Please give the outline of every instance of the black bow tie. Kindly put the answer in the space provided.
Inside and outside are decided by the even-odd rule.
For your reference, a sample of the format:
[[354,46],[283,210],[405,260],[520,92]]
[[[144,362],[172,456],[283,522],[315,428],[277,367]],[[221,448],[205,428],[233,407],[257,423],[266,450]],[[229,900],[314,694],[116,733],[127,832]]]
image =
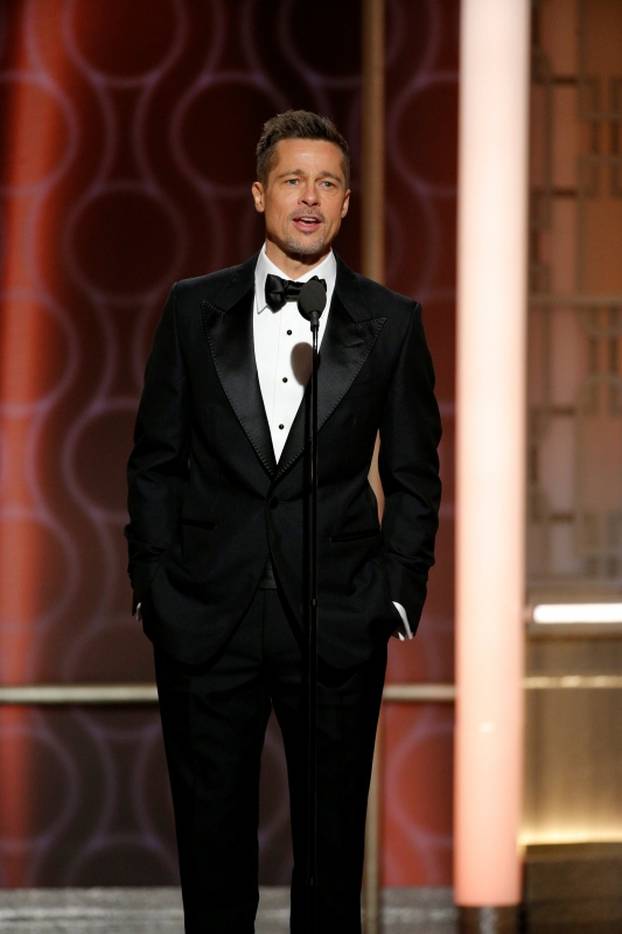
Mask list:
[[[266,277],[265,288],[265,297],[267,305],[274,311],[278,311],[289,301],[293,301],[298,299],[301,289],[307,283],[290,280],[286,280],[277,275],[269,274]],[[311,278],[318,281],[326,288],[326,281],[315,276]]]

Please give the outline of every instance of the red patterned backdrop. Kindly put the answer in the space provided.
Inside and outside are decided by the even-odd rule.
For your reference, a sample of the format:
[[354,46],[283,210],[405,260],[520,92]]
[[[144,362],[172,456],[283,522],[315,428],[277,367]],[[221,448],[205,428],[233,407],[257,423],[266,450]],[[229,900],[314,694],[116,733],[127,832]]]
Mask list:
[[[348,263],[359,265],[360,1],[231,0],[3,0],[0,4],[0,438],[0,679],[4,684],[152,680],[150,648],[130,614],[124,541],[124,471],[144,363],[161,303],[172,280],[242,260],[261,244],[261,228],[249,196],[255,142],[263,119],[292,105],[330,114],[354,145],[354,199],[338,248]],[[9,886],[172,884],[177,878],[172,825],[157,713],[153,708],[76,707],[0,708],[0,885]],[[421,631],[413,645],[391,644],[389,680],[453,680],[453,369],[458,0],[387,0],[387,283],[421,300],[436,366],[445,431],[441,454],[445,489],[437,563]],[[452,709],[446,705],[391,705],[385,712],[383,868],[387,885],[450,884]],[[278,732],[271,723],[266,745],[262,790],[262,882],[287,883],[290,857],[285,771]]]

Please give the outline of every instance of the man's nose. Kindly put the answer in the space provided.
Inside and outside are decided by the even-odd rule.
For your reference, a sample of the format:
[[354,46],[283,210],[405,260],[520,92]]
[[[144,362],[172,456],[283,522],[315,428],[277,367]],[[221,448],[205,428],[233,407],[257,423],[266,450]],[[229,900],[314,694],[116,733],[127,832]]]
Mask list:
[[314,186],[310,183],[308,183],[301,192],[301,200],[304,204],[308,206],[313,205],[318,203],[318,196]]

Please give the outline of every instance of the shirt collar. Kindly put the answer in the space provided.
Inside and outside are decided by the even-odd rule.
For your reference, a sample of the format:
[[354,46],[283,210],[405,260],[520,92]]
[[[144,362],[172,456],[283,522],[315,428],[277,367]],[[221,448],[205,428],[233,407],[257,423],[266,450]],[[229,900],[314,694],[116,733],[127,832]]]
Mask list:
[[[266,246],[264,242],[258,257],[255,269],[255,310],[258,315],[268,307],[265,301],[265,279],[268,274],[274,274],[286,279],[291,278],[271,261],[266,254]],[[295,281],[303,283],[315,276],[326,280],[327,296],[331,295],[335,285],[337,269],[336,259],[332,249],[322,261],[299,277]]]

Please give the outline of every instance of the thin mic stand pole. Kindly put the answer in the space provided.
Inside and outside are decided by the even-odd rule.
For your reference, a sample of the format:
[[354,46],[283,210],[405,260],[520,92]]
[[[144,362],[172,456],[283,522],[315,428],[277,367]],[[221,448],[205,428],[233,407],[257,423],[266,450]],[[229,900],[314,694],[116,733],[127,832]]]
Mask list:
[[306,893],[308,897],[306,934],[319,934],[318,825],[318,741],[317,734],[318,712],[318,685],[317,680],[318,660],[317,639],[318,617],[318,560],[317,521],[318,453],[318,343],[319,319],[326,303],[326,281],[313,277],[302,286],[298,298],[298,308],[302,316],[310,322],[312,335],[312,370],[309,388],[310,417],[307,421],[308,487],[310,495],[305,498],[310,507],[307,511],[307,535],[308,575],[306,616],[307,626],[307,709],[308,713],[307,748],[307,829]]
[[317,854],[318,850],[318,761],[317,738],[317,640],[318,606],[317,562],[318,554],[317,529],[317,494],[318,436],[317,398],[318,343],[319,313],[311,312],[312,347],[312,370],[310,388],[311,430],[309,435],[310,447],[310,483],[309,560],[308,651],[308,678],[307,790],[308,824],[307,882],[309,897],[308,934],[318,934]]

